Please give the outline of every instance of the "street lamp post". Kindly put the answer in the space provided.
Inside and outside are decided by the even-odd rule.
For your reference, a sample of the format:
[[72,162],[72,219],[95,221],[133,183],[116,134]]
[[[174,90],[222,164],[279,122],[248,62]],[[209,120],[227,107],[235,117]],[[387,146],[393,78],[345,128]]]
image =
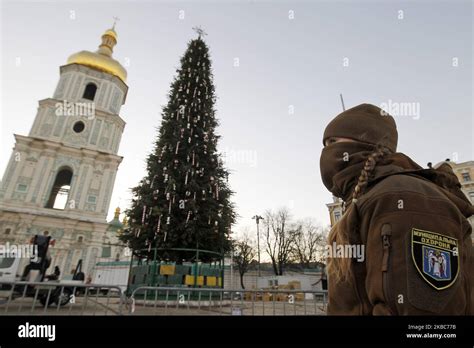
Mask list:
[[256,215],[251,218],[256,220],[257,230],[257,244],[258,262],[258,276],[259,278],[261,274],[260,271],[260,246],[259,227],[259,222],[264,219],[262,216]]

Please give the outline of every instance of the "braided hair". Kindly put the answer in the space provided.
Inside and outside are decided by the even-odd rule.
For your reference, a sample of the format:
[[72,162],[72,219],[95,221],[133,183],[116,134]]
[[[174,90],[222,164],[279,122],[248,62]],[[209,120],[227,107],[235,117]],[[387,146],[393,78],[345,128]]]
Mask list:
[[[352,208],[359,198],[365,191],[375,168],[377,163],[385,156],[392,152],[384,146],[378,145],[373,153],[369,155],[365,162],[357,183],[347,203],[343,202],[343,207],[344,213],[342,217],[332,228],[328,237],[328,243],[331,247],[334,243],[337,245],[345,245],[349,243],[349,233],[353,228],[352,223],[354,220],[351,216],[356,213]],[[349,276],[351,261],[349,257],[338,258],[336,257],[332,257],[327,259],[328,267],[328,271],[334,278],[336,282],[343,281]]]

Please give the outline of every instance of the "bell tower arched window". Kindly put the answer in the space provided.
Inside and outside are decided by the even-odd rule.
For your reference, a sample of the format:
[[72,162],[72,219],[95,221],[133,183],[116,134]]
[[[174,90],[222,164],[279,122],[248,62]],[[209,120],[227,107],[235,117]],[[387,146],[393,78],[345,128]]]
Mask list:
[[90,100],[94,100],[97,89],[97,86],[93,83],[88,83],[84,91],[83,98],[86,99]]
[[72,170],[68,168],[63,168],[57,173],[49,198],[45,207],[55,209],[65,209],[68,199],[69,192],[73,174]]

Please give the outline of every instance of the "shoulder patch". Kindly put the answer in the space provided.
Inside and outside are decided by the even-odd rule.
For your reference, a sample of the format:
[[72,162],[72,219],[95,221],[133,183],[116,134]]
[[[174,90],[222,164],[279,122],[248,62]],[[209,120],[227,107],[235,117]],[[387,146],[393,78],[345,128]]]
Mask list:
[[459,252],[458,239],[433,232],[412,228],[411,235],[411,246],[412,258],[415,266],[422,278],[431,286],[437,290],[442,290],[448,288],[453,285],[458,275],[460,266],[459,263]]

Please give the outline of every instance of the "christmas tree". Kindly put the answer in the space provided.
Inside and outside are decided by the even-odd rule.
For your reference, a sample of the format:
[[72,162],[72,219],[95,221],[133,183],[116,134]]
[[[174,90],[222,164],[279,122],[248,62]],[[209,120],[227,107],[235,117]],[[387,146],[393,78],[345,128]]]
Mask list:
[[[172,248],[183,248],[209,250],[222,254],[230,249],[230,228],[235,219],[234,207],[230,199],[232,193],[228,184],[228,173],[217,150],[217,144],[219,137],[216,133],[217,122],[214,106],[216,100],[208,48],[202,37],[203,31],[198,29],[198,38],[191,41],[181,61],[181,65],[171,86],[168,104],[163,108],[161,125],[154,149],[147,159],[147,174],[132,191],[133,195],[131,208],[126,212],[129,218],[129,227],[121,236],[122,241],[126,242],[136,255],[150,259],[156,256],[155,249],[159,251],[158,258],[179,262],[192,259],[194,252],[177,251]],[[216,258],[209,254],[201,253],[199,257],[201,261],[210,261]]]

